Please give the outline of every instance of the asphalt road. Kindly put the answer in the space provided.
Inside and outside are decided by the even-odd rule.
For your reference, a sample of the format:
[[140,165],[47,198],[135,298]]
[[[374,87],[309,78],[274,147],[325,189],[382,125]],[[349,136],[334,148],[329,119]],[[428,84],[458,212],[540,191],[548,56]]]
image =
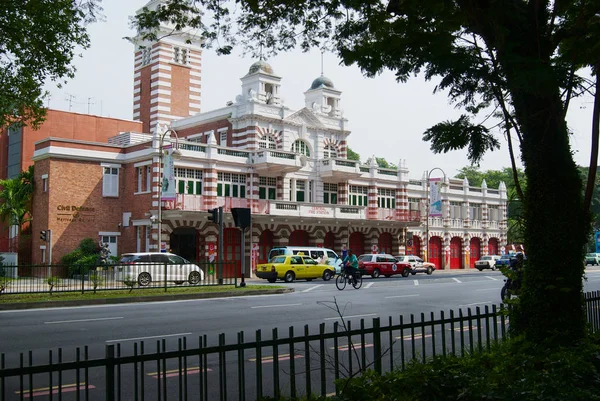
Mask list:
[[[286,285],[294,288],[296,292],[288,294],[130,304],[5,311],[0,312],[2,335],[0,348],[6,368],[18,366],[21,356],[28,366],[29,350],[34,364],[48,363],[51,351],[53,362],[75,360],[75,347],[80,347],[81,359],[86,345],[89,359],[104,357],[106,345],[116,344],[121,355],[129,355],[143,343],[148,354],[164,348],[176,350],[185,338],[189,349],[198,346],[198,336],[206,335],[208,345],[216,345],[222,332],[221,341],[235,344],[239,332],[243,330],[245,342],[253,341],[259,329],[263,340],[271,338],[274,328],[278,329],[280,337],[286,337],[291,325],[298,336],[307,324],[311,334],[317,333],[319,325],[324,324],[329,332],[335,322],[350,321],[355,329],[363,318],[367,327],[371,326],[373,318],[378,317],[385,321],[392,315],[396,322],[401,314],[408,320],[413,313],[418,321],[421,315],[445,311],[499,305],[503,277],[500,272],[451,272],[443,271],[429,276],[421,274],[407,278],[397,277],[373,279],[365,277],[362,288],[358,290],[349,287],[340,292],[333,281],[300,281]],[[197,369],[183,376],[187,384],[181,387],[182,377],[178,374],[176,359],[161,368],[158,361],[141,366],[140,374],[124,369],[119,376],[124,381],[120,393],[122,399],[135,399],[134,388],[143,388],[153,397],[160,392],[176,395],[184,387],[192,399],[199,399],[199,388],[205,388],[210,399],[225,387],[232,396],[240,384],[237,370],[240,366],[233,356],[221,362],[214,354],[206,363],[214,368],[204,373]],[[245,377],[256,378],[257,369],[264,365],[264,394],[274,394],[273,365],[248,350],[244,357]],[[104,399],[103,389],[105,377],[101,369],[89,371],[90,399]],[[600,290],[600,268],[590,268],[586,274],[585,291]],[[257,381],[249,379],[243,392],[251,399],[255,399]],[[294,376],[300,383],[308,377],[301,372],[294,375],[287,375],[279,385],[289,389],[289,380]],[[43,399],[47,380],[43,374],[33,385]],[[7,382],[8,400],[19,395],[18,382]],[[79,380],[67,371],[61,379],[63,383],[75,383]],[[171,379],[154,373],[174,368]],[[64,400],[73,399],[77,391],[67,392],[63,389]],[[312,376],[313,392],[319,388],[319,378]],[[221,376],[216,374],[222,362],[228,373]],[[333,392],[333,380],[327,379],[326,392]],[[290,361],[280,361],[282,371],[289,370]],[[198,366],[197,358],[184,365],[189,367]],[[146,380],[142,383],[132,382],[133,377]],[[205,384],[200,383],[202,375],[206,375]],[[304,367],[300,358],[298,370]],[[57,385],[55,376],[51,385]]]

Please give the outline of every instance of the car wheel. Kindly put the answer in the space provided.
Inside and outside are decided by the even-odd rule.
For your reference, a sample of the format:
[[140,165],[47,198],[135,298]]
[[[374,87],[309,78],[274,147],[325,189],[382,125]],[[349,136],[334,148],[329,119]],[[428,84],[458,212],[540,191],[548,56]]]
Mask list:
[[496,271],[496,266],[495,265],[491,267],[492,272],[493,271]]
[[188,278],[188,282],[193,285],[197,284],[201,281],[201,277],[200,273],[196,271],[191,271]]
[[433,273],[433,269],[431,267],[427,267],[427,272],[426,270],[427,275],[431,275]]
[[416,275],[417,272],[416,271],[412,271],[411,273],[412,275]]
[[276,279],[268,279],[266,280],[270,283],[275,283],[276,281]]
[[477,267],[477,270],[481,272],[483,269],[481,267]]
[[404,277],[408,277],[411,273],[411,270],[407,268],[405,268],[402,272],[402,276]]
[[388,278],[392,276],[387,274],[383,276],[386,278]]
[[142,272],[138,277],[138,283],[140,287],[147,286],[151,283],[152,279],[150,274],[146,272]]
[[381,274],[380,270],[376,268],[376,269],[373,270],[372,275],[371,273],[372,278],[379,278]]
[[292,271],[288,271],[284,276],[284,280],[286,283],[290,283],[294,281],[295,279],[295,275]]
[[177,285],[182,285],[184,281],[175,281],[173,282]]
[[311,278],[306,279],[307,282],[310,282],[314,279]]
[[322,277],[324,281],[329,281],[332,277],[332,272],[329,270],[325,270]]

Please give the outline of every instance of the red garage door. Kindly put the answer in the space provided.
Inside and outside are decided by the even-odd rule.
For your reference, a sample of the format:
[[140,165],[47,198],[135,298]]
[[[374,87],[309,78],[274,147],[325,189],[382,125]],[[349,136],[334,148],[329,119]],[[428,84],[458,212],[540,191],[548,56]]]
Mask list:
[[225,228],[223,231],[224,239],[223,243],[224,247],[223,252],[224,265],[223,270],[223,277],[226,278],[241,277],[241,262],[240,258],[241,248],[241,233],[239,229],[231,227],[233,228]]
[[481,250],[480,239],[476,237],[472,237],[470,241],[470,259],[469,266],[470,268],[474,268],[475,261],[479,260],[481,256]]
[[429,254],[428,261],[435,264],[437,269],[442,269],[442,243],[440,237],[431,237],[429,241]]
[[499,252],[498,239],[496,238],[491,238],[489,239],[488,250],[488,254],[491,255],[497,255],[501,254]]
[[457,269],[461,268],[462,249],[461,248],[462,245],[461,238],[457,237],[453,237],[450,242],[450,269]]
[[289,246],[309,246],[309,236],[307,232],[302,230],[297,230],[291,233],[289,240]]
[[266,263],[268,258],[268,254],[273,247],[274,242],[273,239],[273,232],[269,230],[264,230],[261,234],[259,238],[259,252],[258,259],[257,263]]
[[378,245],[378,253],[395,254],[392,250],[392,235],[389,233],[382,233],[379,238]]
[[350,235],[349,244],[349,249],[351,249],[354,254],[358,256],[365,253],[364,239],[364,235],[360,232],[354,232]]
[[326,233],[324,240],[324,245],[323,243],[324,248],[326,248],[334,250],[337,252],[339,251],[335,250],[335,235],[330,231]]

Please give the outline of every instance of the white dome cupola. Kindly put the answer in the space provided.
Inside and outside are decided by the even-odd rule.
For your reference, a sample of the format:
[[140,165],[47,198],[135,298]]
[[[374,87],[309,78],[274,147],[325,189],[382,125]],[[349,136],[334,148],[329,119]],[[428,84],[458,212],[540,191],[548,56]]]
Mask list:
[[247,74],[241,78],[242,84],[242,99],[249,101],[254,101],[267,104],[277,105],[281,105],[280,87],[282,78],[274,74],[273,68],[268,63],[263,60],[259,60],[251,65]]
[[321,74],[321,76],[315,79],[312,83],[310,87],[305,93],[305,106],[318,114],[328,115],[334,117],[341,117],[341,110],[340,105],[341,91],[335,89],[332,80]]

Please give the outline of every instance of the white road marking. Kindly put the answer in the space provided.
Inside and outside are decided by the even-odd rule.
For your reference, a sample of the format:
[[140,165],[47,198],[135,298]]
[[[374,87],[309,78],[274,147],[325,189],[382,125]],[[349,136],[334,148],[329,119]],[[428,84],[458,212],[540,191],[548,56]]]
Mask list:
[[454,280],[458,283],[462,283],[459,279],[455,278],[452,279]]
[[491,280],[497,281],[499,279],[494,277],[488,276],[484,276],[487,278]]
[[372,314],[367,314],[359,315],[336,317],[330,318],[326,318],[323,320],[333,320],[344,319],[360,317],[372,316],[376,316],[378,314],[374,313],[370,313]]
[[419,281],[418,280],[414,280],[414,284],[415,286],[419,286]]
[[116,320],[120,319],[124,319],[124,317],[112,317],[108,318],[100,318],[88,319],[72,320],[58,321],[54,321],[44,322],[44,324],[50,324],[71,323],[88,322],[97,321]]
[[324,285],[322,284],[318,285],[316,285],[304,290],[301,291],[303,292],[308,292],[320,287]]
[[375,284],[374,282],[371,282],[367,284],[364,288],[369,288]]
[[163,338],[168,337],[183,336],[190,335],[193,333],[189,332],[187,333],[167,334],[154,336],[150,336],[133,338],[118,339],[105,341],[106,343],[119,342],[142,340],[156,338]]
[[396,298],[412,297],[419,296],[419,294],[409,294],[405,295],[391,296],[385,297],[385,299]]
[[489,288],[487,289],[477,289],[474,291],[498,291],[498,288]]
[[300,303],[296,303],[298,304],[280,304],[272,305],[256,306],[252,306],[251,309],[266,308],[279,307],[294,306],[298,306],[303,305]]
[[479,305],[486,304],[490,304],[494,303],[490,301],[486,301],[484,302],[480,302],[468,304],[462,305],[456,305],[459,307],[465,307]]

